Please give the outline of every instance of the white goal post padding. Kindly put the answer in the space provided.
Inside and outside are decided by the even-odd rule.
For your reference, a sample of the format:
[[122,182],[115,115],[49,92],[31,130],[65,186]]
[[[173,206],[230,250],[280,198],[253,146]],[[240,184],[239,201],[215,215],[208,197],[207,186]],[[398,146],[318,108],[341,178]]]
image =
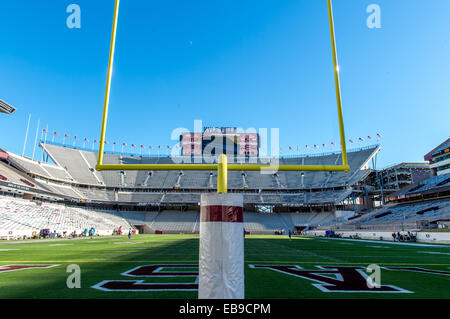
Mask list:
[[243,215],[243,194],[226,194],[213,193],[201,195],[200,234],[199,271],[199,282],[198,299],[244,299],[244,238]]

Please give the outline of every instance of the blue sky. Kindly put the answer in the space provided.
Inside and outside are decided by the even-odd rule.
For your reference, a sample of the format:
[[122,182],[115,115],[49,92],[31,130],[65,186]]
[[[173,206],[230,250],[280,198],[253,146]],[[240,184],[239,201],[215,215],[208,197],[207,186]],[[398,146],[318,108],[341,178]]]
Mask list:
[[[328,144],[322,151],[330,151],[330,142],[339,140],[326,0],[184,1],[121,0],[107,137],[107,141],[140,145],[173,145],[170,135],[175,128],[182,127],[193,130],[194,120],[202,120],[205,126],[227,126],[280,129],[280,143],[286,155],[288,147],[300,145],[301,152],[305,153],[305,145]],[[422,156],[449,136],[450,102],[450,36],[450,0],[421,1],[379,0],[334,0],[334,11],[341,80],[346,139],[366,138],[381,133],[382,150],[378,158],[379,167],[406,161],[424,161]],[[0,2],[0,98],[15,106],[19,110],[12,116],[0,115],[0,147],[21,154],[28,116],[32,115],[26,155],[31,156],[37,120],[51,131],[92,140],[99,137],[114,1],[110,0],[6,1]],[[81,29],[68,29],[66,7],[73,2],[81,7]],[[368,4],[378,4],[381,9],[381,29],[369,29],[366,24]]]

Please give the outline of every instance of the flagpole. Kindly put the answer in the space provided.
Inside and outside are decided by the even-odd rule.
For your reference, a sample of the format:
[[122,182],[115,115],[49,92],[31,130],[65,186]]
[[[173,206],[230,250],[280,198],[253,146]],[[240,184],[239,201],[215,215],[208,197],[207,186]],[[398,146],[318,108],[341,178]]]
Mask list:
[[23,149],[22,154],[22,156],[24,156],[27,140],[29,128],[31,116],[31,114],[29,114],[27,126],[25,137]]
[[46,128],[44,140],[44,145],[46,143],[48,131],[48,125],[47,123]]
[[[48,131],[48,125],[47,123],[46,128],[44,140],[44,144],[45,146],[46,142]],[[44,159],[44,147],[42,147],[42,156],[41,160],[43,163]]]
[[44,131],[42,131],[41,134],[40,143],[43,141]]
[[38,122],[36,132],[34,145],[33,150],[32,156],[32,160],[34,160],[34,158],[36,146],[39,130],[40,123],[40,119],[38,119]]

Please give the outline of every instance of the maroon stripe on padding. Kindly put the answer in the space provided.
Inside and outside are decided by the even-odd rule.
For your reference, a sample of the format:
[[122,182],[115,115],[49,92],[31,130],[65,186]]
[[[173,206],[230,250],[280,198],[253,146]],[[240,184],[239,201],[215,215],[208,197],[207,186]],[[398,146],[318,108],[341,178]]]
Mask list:
[[235,206],[226,206],[217,205],[213,206],[201,206],[201,222],[234,222],[243,223],[243,208]]

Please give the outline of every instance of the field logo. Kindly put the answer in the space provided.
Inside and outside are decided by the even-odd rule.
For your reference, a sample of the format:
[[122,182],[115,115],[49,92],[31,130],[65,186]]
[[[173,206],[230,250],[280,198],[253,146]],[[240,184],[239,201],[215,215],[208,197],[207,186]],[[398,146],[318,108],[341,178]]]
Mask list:
[[[312,285],[321,291],[327,293],[346,293],[413,293],[413,292],[394,286],[381,284],[381,268],[390,271],[409,271],[450,276],[450,271],[433,270],[414,267],[383,267],[373,264],[367,267],[359,266],[315,266],[315,269],[305,269],[296,265],[248,265],[252,269],[266,269],[302,278],[314,282]],[[151,264],[136,267],[121,274],[122,276],[145,279],[117,280],[105,280],[91,287],[99,290],[111,292],[116,291],[133,291],[137,292],[154,291],[198,291],[198,264]],[[151,281],[152,278],[174,278],[173,282],[164,283]],[[188,282],[178,282],[174,279],[182,277],[193,279]]]
[[0,266],[0,273],[4,272],[8,272],[22,270],[30,269],[43,268],[49,268],[54,267],[59,265],[6,265],[4,266]]
[[137,267],[121,274],[121,275],[131,277],[171,278],[185,277],[189,277],[193,279],[190,283],[158,283],[144,282],[144,280],[109,280],[103,281],[91,287],[93,288],[105,291],[194,291],[198,290],[198,265],[190,264],[175,264],[161,265],[146,265]]
[[[375,293],[410,293],[412,292],[390,285],[382,285],[379,283],[380,269],[377,265],[371,265],[366,268],[358,266],[316,266],[317,269],[310,270],[306,270],[299,266],[293,265],[250,265],[249,268],[260,268],[267,269],[295,276],[316,282],[313,286],[324,292]],[[373,273],[369,277],[364,270]]]

